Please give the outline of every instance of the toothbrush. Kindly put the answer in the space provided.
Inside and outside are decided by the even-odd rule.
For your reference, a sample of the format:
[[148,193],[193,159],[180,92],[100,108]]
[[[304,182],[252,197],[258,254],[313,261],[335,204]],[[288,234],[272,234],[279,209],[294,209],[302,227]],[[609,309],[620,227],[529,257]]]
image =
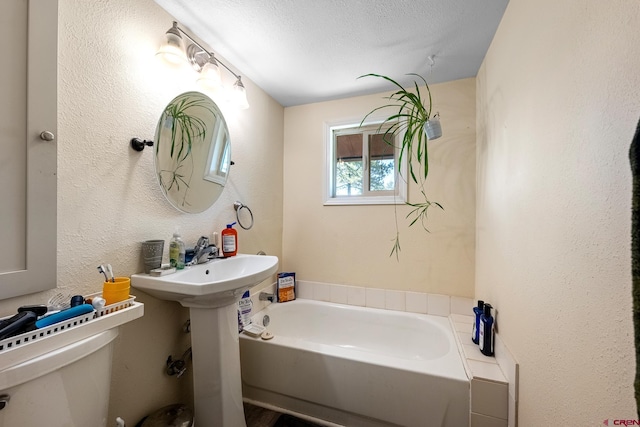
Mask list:
[[106,273],[103,265],[99,265],[97,268],[99,272],[103,274],[105,278],[105,282],[108,282],[109,280]]
[[107,269],[111,278],[111,282],[115,282],[115,278],[113,272],[111,264],[107,264]]

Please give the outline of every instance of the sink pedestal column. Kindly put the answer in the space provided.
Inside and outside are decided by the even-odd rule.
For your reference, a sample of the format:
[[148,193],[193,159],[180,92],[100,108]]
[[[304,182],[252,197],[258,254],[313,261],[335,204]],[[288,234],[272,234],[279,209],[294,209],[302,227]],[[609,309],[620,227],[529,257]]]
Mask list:
[[234,303],[223,307],[215,308],[190,308],[192,353],[195,409],[195,427],[246,427],[243,407],[242,394],[240,361],[237,304]]

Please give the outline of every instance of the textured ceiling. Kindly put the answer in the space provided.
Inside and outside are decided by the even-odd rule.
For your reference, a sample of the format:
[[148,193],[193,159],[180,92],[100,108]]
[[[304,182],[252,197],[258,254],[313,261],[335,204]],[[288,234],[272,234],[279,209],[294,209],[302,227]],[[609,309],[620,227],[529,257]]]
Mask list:
[[386,75],[406,85],[412,82],[407,73],[420,73],[430,84],[476,76],[509,0],[155,0],[159,5],[176,18],[182,28],[199,37],[217,54],[223,57],[285,107],[388,90],[393,88],[376,78],[357,79],[361,74],[374,73]]

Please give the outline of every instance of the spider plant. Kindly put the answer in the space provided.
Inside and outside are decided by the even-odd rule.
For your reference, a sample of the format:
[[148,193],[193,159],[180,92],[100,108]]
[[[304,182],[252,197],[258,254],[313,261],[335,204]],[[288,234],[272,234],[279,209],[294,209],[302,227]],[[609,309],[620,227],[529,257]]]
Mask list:
[[[373,114],[381,110],[392,109],[392,113],[382,121],[378,129],[380,131],[386,127],[383,140],[393,146],[397,136],[401,136],[400,141],[398,163],[398,173],[402,176],[400,166],[405,156],[409,167],[409,173],[411,180],[419,186],[424,201],[419,203],[407,203],[412,209],[405,218],[414,217],[409,226],[413,225],[419,221],[423,228],[428,232],[426,225],[428,209],[433,206],[443,209],[441,204],[429,200],[424,190],[424,185],[429,172],[428,137],[424,129],[428,121],[434,118],[432,114],[432,97],[430,89],[426,81],[422,76],[413,73],[408,75],[419,78],[425,89],[422,93],[415,79],[413,90],[408,90],[396,81],[389,77],[377,74],[367,74],[359,77],[374,77],[383,79],[393,84],[398,89],[387,97],[389,103],[376,108],[371,111],[362,119],[361,126]],[[390,256],[394,254],[399,257],[400,247],[398,225],[396,213],[396,237]]]
[[[209,99],[194,92],[190,92],[179,96],[169,103],[163,112],[160,121],[170,126],[170,145],[168,149],[170,157],[173,161],[172,169],[161,170],[158,174],[160,183],[166,193],[175,187],[175,191],[181,192],[181,184],[184,191],[182,205],[187,204],[186,199],[193,173],[193,160],[192,151],[195,145],[204,140],[207,130],[207,123],[213,121],[203,119],[210,113],[215,119],[215,113],[211,108]],[[158,156],[162,139],[157,137],[156,156]],[[190,162],[191,168],[187,166],[186,162]],[[169,177],[163,179],[163,174]]]

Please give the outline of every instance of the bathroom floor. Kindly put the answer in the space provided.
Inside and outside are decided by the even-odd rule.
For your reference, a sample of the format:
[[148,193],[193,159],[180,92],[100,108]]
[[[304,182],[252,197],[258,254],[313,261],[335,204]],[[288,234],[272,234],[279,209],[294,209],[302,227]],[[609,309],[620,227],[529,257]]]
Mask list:
[[295,417],[288,414],[284,414],[257,406],[246,403],[244,403],[245,416],[247,427],[319,427],[318,425]]

